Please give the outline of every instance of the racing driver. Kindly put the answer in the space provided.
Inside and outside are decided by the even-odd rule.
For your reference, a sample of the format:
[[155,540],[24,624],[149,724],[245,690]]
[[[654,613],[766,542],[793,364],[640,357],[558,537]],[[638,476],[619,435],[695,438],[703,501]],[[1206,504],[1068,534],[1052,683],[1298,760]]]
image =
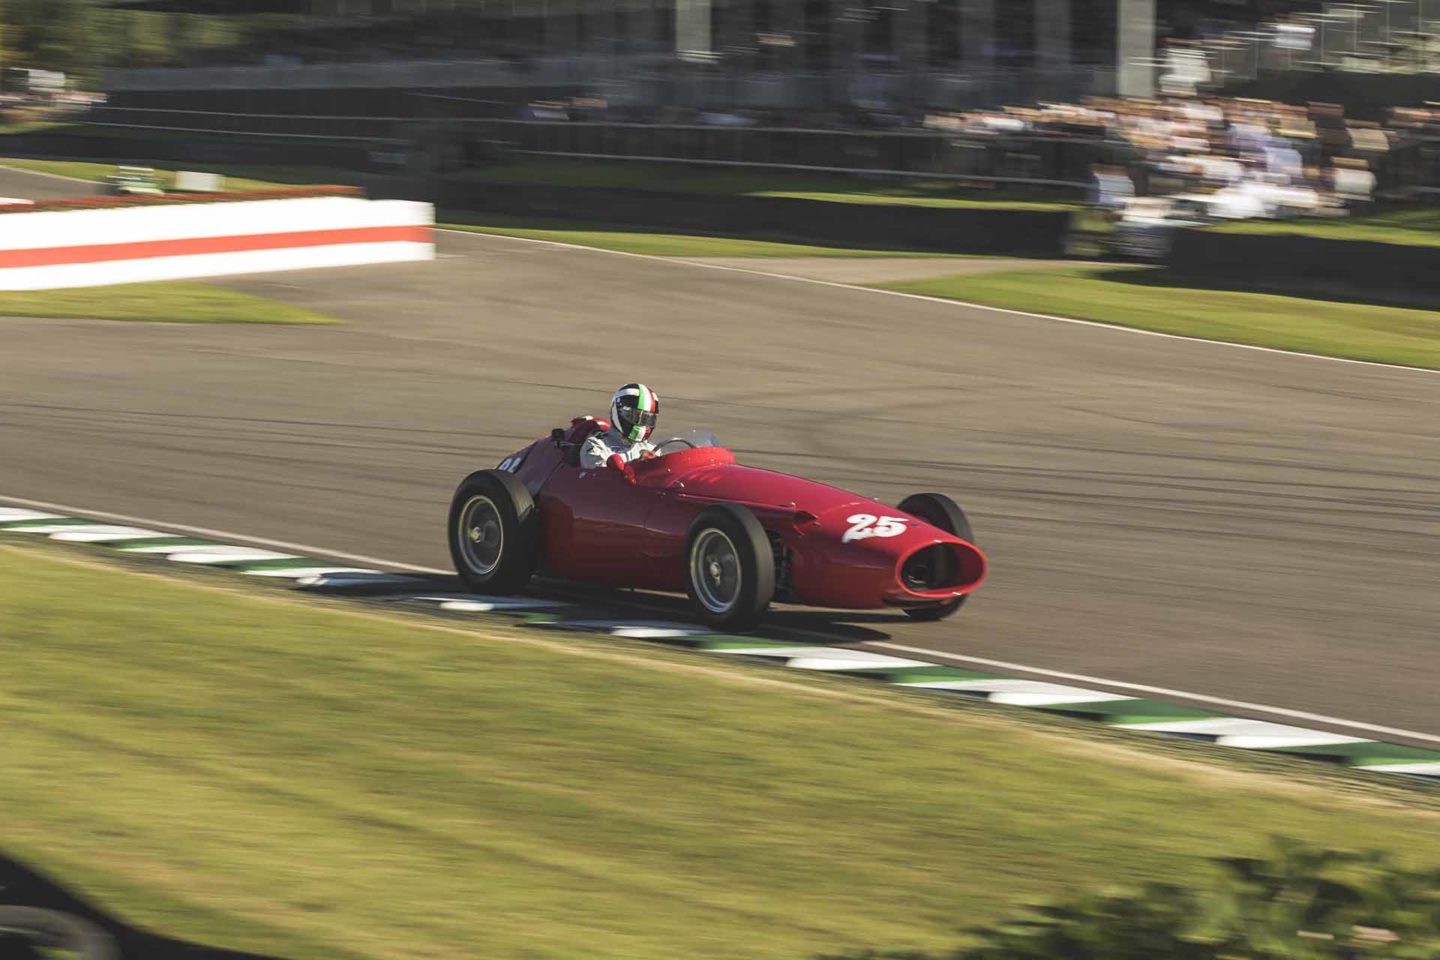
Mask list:
[[658,396],[644,384],[630,383],[618,389],[613,396],[610,411],[611,426],[607,431],[593,433],[584,441],[580,454],[581,467],[587,469],[611,468],[620,471],[630,482],[634,483],[634,473],[630,466],[631,461],[656,457],[654,445],[649,442],[658,418]]

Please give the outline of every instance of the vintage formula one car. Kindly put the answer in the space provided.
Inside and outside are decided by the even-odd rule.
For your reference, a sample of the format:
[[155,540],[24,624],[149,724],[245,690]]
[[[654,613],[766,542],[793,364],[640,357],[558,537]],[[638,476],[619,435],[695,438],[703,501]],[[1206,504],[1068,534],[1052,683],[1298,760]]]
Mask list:
[[568,579],[639,589],[688,593],[702,621],[730,630],[752,627],[773,600],[842,609],[898,608],[917,621],[938,620],[953,614],[986,577],[987,563],[960,508],[944,494],[922,493],[909,496],[896,509],[824,484],[742,464],[710,434],[696,430],[660,443],[656,459],[633,462],[633,479],[614,469],[583,469],[579,448],[592,431],[609,429],[605,421],[582,417],[506,458],[497,469],[474,472],[459,485],[451,505],[448,528],[450,550],[458,574],[473,591],[506,594],[522,591],[538,569]]

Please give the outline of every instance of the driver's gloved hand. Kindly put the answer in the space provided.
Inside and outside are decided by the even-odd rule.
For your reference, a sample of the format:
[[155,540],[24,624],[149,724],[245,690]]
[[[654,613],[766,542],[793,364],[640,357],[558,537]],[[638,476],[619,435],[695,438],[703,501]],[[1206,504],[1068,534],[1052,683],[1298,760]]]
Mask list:
[[607,466],[619,471],[626,481],[634,486],[636,479],[633,468],[624,458],[617,454],[611,456],[607,462]]

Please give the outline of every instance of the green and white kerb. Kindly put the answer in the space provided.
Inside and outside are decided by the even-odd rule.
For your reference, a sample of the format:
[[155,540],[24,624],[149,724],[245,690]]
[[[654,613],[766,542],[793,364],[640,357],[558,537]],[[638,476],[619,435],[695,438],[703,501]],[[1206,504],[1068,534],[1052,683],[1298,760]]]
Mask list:
[[611,417],[614,428],[630,442],[640,442],[648,439],[655,427],[658,417],[659,397],[647,386],[640,383],[630,383],[617,390],[612,400]]

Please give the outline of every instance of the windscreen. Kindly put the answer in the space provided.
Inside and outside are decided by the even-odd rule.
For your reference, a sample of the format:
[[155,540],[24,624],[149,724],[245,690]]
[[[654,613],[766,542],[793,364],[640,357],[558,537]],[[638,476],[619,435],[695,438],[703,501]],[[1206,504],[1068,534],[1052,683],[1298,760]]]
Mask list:
[[674,434],[664,439],[658,439],[654,441],[657,451],[661,456],[683,450],[705,447],[719,447],[723,446],[714,433],[704,429],[694,429],[682,433]]

